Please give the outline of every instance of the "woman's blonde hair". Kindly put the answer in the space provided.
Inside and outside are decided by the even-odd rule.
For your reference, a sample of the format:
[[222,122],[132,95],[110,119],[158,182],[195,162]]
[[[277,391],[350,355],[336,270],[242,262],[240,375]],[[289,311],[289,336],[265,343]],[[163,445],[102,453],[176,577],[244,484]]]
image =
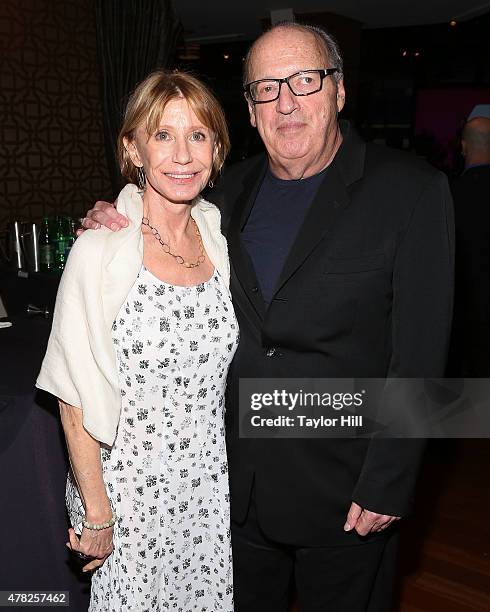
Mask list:
[[204,125],[213,132],[215,141],[215,151],[213,158],[210,180],[215,180],[225,160],[230,148],[229,134],[223,109],[209,88],[199,80],[190,74],[179,71],[155,71],[137,86],[127,103],[123,124],[118,137],[117,146],[118,160],[123,177],[132,183],[138,184],[137,168],[133,163],[124,144],[125,139],[134,140],[134,131],[140,126],[144,125],[149,138],[157,130],[164,110],[169,101],[180,98],[185,99],[195,114]]

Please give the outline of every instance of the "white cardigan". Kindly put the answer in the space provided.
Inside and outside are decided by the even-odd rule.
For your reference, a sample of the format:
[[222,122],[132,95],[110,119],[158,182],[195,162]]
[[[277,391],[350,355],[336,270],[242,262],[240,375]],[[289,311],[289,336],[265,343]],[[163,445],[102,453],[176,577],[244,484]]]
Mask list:
[[[129,226],[115,233],[104,227],[97,231],[86,231],[73,245],[59,286],[50,338],[36,386],[53,394],[65,402],[83,409],[83,427],[98,441],[111,446],[115,440],[121,409],[120,387],[111,330],[114,321],[138,275],[143,259],[143,238],[141,230],[143,206],[141,193],[135,185],[128,183],[120,193],[117,202],[117,209],[129,219]],[[192,204],[191,214],[198,226],[207,255],[229,287],[229,264],[226,242],[220,230],[220,213],[216,206],[200,198]]]

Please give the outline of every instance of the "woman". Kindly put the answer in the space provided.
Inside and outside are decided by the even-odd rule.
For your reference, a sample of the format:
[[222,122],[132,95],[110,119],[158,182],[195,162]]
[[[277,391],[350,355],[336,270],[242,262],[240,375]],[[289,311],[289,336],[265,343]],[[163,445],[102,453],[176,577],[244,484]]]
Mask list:
[[220,231],[220,216],[216,207],[200,198],[199,193],[218,174],[230,146],[223,111],[206,86],[186,73],[155,72],[140,84],[130,98],[117,147],[123,176],[130,182],[118,196],[118,209],[129,218],[129,226],[115,233],[110,231],[86,232],[74,245],[60,284],[51,335],[37,386],[57,395],[72,468],[67,481],[67,506],[74,529],[69,530],[69,547],[87,561],[83,571],[93,570],[90,611],[233,610],[227,471],[224,431],[224,392],[228,367],[237,345],[238,330],[228,290],[229,266],[225,240]]

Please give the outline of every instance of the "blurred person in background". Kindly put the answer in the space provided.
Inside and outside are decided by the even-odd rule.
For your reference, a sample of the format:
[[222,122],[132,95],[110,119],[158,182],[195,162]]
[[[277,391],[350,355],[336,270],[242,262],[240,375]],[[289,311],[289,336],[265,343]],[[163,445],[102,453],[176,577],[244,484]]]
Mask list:
[[450,374],[467,377],[490,377],[490,105],[477,105],[471,114],[462,131],[462,153],[465,163],[465,168],[461,176],[454,180],[451,187],[454,201],[456,232],[456,278],[455,311],[452,342]]

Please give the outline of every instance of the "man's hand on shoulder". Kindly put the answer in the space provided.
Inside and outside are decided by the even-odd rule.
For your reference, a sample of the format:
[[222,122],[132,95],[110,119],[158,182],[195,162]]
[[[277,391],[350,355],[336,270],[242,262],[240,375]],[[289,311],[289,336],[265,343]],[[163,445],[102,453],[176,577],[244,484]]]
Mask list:
[[350,531],[354,529],[359,535],[364,536],[370,533],[380,532],[383,531],[394,522],[399,520],[401,517],[376,513],[363,508],[354,502],[352,502],[344,527],[344,531]]
[[94,207],[88,211],[82,222],[82,228],[77,231],[77,236],[79,236],[87,229],[99,229],[102,225],[114,231],[118,231],[118,230],[128,226],[128,222],[127,218],[116,211],[115,204],[103,201],[97,201]]

